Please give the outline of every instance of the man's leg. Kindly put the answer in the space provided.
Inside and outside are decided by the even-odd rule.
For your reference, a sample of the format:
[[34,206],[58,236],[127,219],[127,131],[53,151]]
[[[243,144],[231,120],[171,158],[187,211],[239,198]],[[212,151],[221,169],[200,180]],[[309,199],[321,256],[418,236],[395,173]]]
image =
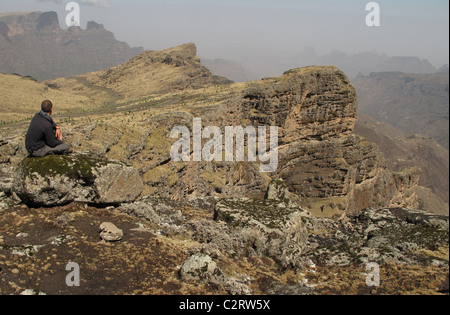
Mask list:
[[49,151],[47,150],[52,149],[46,145],[44,147],[38,150],[33,152],[32,155],[34,157],[45,157],[48,153]]
[[62,144],[52,149],[50,154],[55,154],[59,155],[69,153],[67,152],[71,149],[71,145],[68,144],[64,142]]
[[48,155],[59,155],[67,153],[71,147],[70,145],[66,143],[62,143],[54,148],[52,148],[46,145],[42,148],[36,151],[31,154],[35,157],[44,157]]

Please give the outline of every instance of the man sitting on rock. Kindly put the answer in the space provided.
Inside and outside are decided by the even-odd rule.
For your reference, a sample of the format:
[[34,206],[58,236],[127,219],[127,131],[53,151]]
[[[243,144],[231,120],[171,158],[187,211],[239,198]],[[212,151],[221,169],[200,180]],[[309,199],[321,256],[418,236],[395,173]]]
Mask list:
[[25,141],[26,148],[32,157],[43,157],[48,155],[69,153],[70,145],[64,142],[63,139],[60,127],[56,125],[56,124],[50,116],[53,110],[53,105],[51,101],[47,100],[42,102],[41,108],[41,112],[35,115],[31,122]]

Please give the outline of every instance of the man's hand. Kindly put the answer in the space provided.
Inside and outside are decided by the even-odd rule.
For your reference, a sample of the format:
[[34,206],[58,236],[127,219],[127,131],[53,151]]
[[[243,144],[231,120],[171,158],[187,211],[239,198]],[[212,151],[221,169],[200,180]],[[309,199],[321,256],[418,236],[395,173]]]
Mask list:
[[56,127],[56,129],[55,136],[58,141],[63,141],[63,138],[62,133],[60,127]]

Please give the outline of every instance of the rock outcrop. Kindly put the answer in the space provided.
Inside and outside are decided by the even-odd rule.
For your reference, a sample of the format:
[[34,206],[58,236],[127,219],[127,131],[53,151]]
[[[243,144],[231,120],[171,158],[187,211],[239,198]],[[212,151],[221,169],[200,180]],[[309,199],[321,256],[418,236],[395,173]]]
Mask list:
[[[145,220],[149,222],[166,237],[184,237],[200,243],[189,250],[195,256],[190,262],[202,261],[209,266],[214,260],[224,256],[232,256],[236,258],[251,257],[269,257],[285,268],[304,269],[314,265],[327,267],[338,266],[364,266],[370,262],[376,262],[380,264],[391,264],[448,266],[448,260],[436,258],[425,258],[425,251],[448,246],[449,217],[403,208],[374,208],[365,210],[337,221],[325,218],[318,218],[298,206],[288,207],[283,201],[266,201],[244,198],[224,199],[217,201],[193,198],[190,202],[175,202],[162,199],[149,198],[145,200],[121,206],[120,211]],[[186,214],[177,213],[176,208],[192,208],[214,213],[214,219],[190,220]],[[211,270],[196,268],[205,273],[194,278],[203,279],[209,278],[205,274],[213,275],[215,268]]]
[[200,63],[200,59],[197,55],[197,49],[194,43],[189,43],[183,45],[160,51],[147,51],[139,55],[125,63],[116,67],[97,72],[89,73],[83,76],[89,84],[105,89],[112,90],[124,99],[138,99],[149,95],[158,93],[163,94],[171,92],[177,92],[189,89],[197,89],[215,84],[221,84],[230,82],[224,78],[214,77],[211,72]]
[[369,141],[376,144],[385,156],[388,168],[393,171],[399,171],[416,167],[420,167],[422,171],[420,178],[417,194],[419,198],[419,209],[438,214],[442,214],[449,215],[449,151],[437,143],[434,139],[424,136],[417,135],[411,136],[386,123],[380,123],[369,116],[360,113],[358,117],[358,122],[355,129],[355,134],[364,137]]
[[[386,208],[368,209],[338,221],[315,217],[300,208],[288,208],[284,202],[264,202],[248,199],[227,199],[219,201],[215,208],[215,221],[186,221],[186,217],[177,223],[178,227],[170,230],[186,235],[202,244],[190,250],[200,257],[207,255],[219,258],[223,255],[238,258],[258,256],[259,257],[269,257],[285,268],[303,270],[320,266],[325,268],[348,267],[364,268],[372,262],[383,266],[397,265],[448,268],[448,256],[428,255],[429,253],[448,247],[449,225],[449,218],[420,211],[403,208]],[[295,287],[300,290],[302,286]]]
[[18,167],[13,190],[24,203],[31,206],[55,206],[67,204],[74,201],[100,205],[117,204],[135,201],[142,191],[143,187],[141,176],[137,170],[121,163],[82,154],[77,155],[49,156],[42,158],[25,158]]
[[351,134],[356,123],[358,102],[355,90],[346,76],[342,71],[334,67],[309,67],[287,71],[282,77],[264,80],[251,85],[244,93],[242,105],[242,116],[250,120],[254,125],[263,126],[278,126],[280,130],[280,143],[285,144],[305,140],[325,140],[338,137],[342,137]]
[[220,202],[216,205],[215,214],[215,220],[219,222],[224,222],[232,229],[241,229],[241,233],[248,236],[247,242],[247,247],[252,247],[258,255],[266,255],[272,258],[278,262],[285,268],[290,267],[299,268],[304,267],[305,262],[302,258],[302,253],[306,245],[308,234],[303,218],[310,215],[308,212],[300,208],[290,208],[284,203],[246,199],[228,199]]
[[334,236],[330,239],[328,235],[310,234],[309,245],[314,244],[306,255],[318,264],[329,266],[339,265],[344,266],[364,264],[371,262],[376,262],[380,264],[415,265],[444,265],[449,263],[439,259],[425,258],[424,251],[436,249],[440,246],[448,246],[449,224],[448,217],[430,214],[422,211],[400,208],[391,208],[387,209],[368,209],[341,222],[319,221],[318,226],[325,223],[327,227],[326,234]]
[[[0,222],[0,254],[4,258],[1,273],[10,282],[0,281],[1,294],[19,294],[26,289],[53,294],[236,294],[398,294],[414,293],[437,294],[443,290],[448,272],[448,217],[438,216],[403,208],[365,210],[339,221],[315,217],[300,209],[289,208],[282,202],[271,202],[268,209],[277,209],[275,222],[279,227],[270,225],[270,213],[264,213],[265,207],[261,200],[239,199],[192,198],[182,201],[154,198],[145,198],[140,201],[106,209],[93,208],[79,203],[35,211],[23,206],[12,207],[1,211]],[[64,281],[68,273],[60,268],[75,258],[77,263],[84,266],[80,287],[70,289]],[[368,288],[365,281],[368,263],[380,265],[382,279],[380,288]],[[282,229],[284,218],[290,218],[296,211],[301,217],[296,221],[300,238],[289,246],[286,241],[295,229]],[[117,231],[121,241],[112,243],[99,243],[99,224],[106,231]],[[213,212],[223,213],[222,219],[213,220]],[[44,275],[55,274],[49,282]]]
[[242,116],[250,120],[255,125],[275,125],[280,127],[280,164],[277,175],[285,181],[289,191],[303,199],[302,205],[311,210],[317,215],[333,216],[343,211],[356,212],[369,207],[378,207],[394,205],[416,207],[418,202],[414,189],[417,188],[420,172],[416,169],[396,174],[387,169],[383,156],[374,145],[353,134],[357,116],[357,98],[355,90],[343,72],[333,67],[310,67],[288,71],[280,78],[264,80],[245,91],[242,107]]
[[[444,272],[448,269],[448,257],[444,253],[448,248],[449,218],[420,211],[403,208],[379,208],[367,209],[338,221],[325,218],[317,218],[299,207],[288,207],[283,201],[265,201],[242,198],[225,199],[211,203],[202,198],[198,199],[193,198],[189,203],[150,198],[138,203],[125,205],[129,209],[161,208],[167,213],[175,213],[176,208],[186,208],[203,209],[209,212],[214,208],[214,219],[193,220],[184,215],[178,216],[176,221],[159,210],[152,213],[149,217],[152,224],[159,222],[154,228],[167,237],[189,239],[199,243],[189,249],[190,256],[179,270],[183,280],[214,284],[219,284],[223,288],[231,284],[216,262],[231,257],[236,261],[242,261],[246,259],[270,259],[288,270],[310,270],[315,276],[319,269],[340,270],[335,268],[365,269],[369,264],[376,263],[385,270],[395,266],[416,266],[423,269],[430,268]],[[310,284],[306,281],[287,287],[275,281],[265,289],[272,294],[281,294],[286,291],[292,294],[315,294],[317,285]],[[127,212],[140,218],[146,217],[139,213]]]
[[47,30],[51,31],[55,31],[59,30],[60,26],[59,25],[59,21],[58,16],[56,12],[45,12],[41,14],[40,15],[36,21],[36,30],[39,31]]

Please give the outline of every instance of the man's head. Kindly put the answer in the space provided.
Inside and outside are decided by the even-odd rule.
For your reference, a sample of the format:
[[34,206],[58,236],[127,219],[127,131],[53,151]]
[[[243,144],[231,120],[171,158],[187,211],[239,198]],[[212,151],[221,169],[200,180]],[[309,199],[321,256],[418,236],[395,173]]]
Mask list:
[[41,106],[41,110],[46,113],[49,114],[51,114],[52,113],[53,105],[51,101],[47,100],[46,100],[42,102]]

